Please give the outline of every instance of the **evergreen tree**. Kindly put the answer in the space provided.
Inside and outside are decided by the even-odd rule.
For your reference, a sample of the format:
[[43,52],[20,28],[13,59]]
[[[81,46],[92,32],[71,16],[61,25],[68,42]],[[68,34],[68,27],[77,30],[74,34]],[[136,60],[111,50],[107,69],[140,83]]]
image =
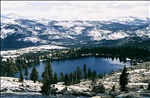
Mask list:
[[103,75],[101,74],[97,76],[101,79],[103,78]]
[[88,77],[90,80],[92,72],[91,71],[89,67],[88,72]]
[[73,74],[73,82],[76,83],[77,81],[77,71],[74,71]]
[[49,78],[52,85],[53,81],[53,72],[50,62],[51,61],[47,61],[47,63],[45,67],[44,72],[42,74],[43,80],[45,80]]
[[114,84],[111,90],[111,91],[115,91],[115,86]]
[[43,79],[43,84],[41,88],[42,89],[41,93],[42,91],[42,94],[47,95],[49,95],[53,93],[53,91],[52,93],[53,89],[51,85],[54,83],[53,77],[52,70],[51,66],[50,61],[47,61],[47,63],[45,67],[44,71],[42,75]]
[[147,90],[150,90],[150,84],[149,82]]
[[56,84],[58,82],[58,78],[57,73],[54,73],[54,84]]
[[96,93],[104,93],[105,92],[105,88],[103,84],[100,82],[97,84],[95,80],[92,84],[93,86],[93,87],[92,91]]
[[103,77],[105,77],[106,76],[105,72],[104,70]]
[[69,76],[71,78],[69,79],[70,81],[68,82],[73,83],[74,81],[73,76],[73,72],[71,72]]
[[83,73],[84,71],[84,79],[87,79],[87,70],[86,72],[87,68],[86,70],[86,64],[84,64]]
[[69,85],[69,77],[67,72],[65,75],[65,85]]
[[64,82],[64,75],[61,71],[59,80],[62,82]]
[[80,81],[82,77],[82,71],[78,65],[76,69],[77,73],[77,80]]
[[92,74],[92,80],[96,79],[97,73],[96,75],[96,71],[93,71]]
[[23,82],[24,78],[23,79],[22,69],[20,72],[19,70],[20,74],[19,82]]
[[34,84],[38,79],[38,72],[35,67],[36,66],[34,66],[31,73],[30,78],[30,79],[34,81]]
[[7,76],[12,77],[14,77],[15,72],[19,71],[18,70],[18,69],[14,62],[13,61],[8,59],[7,62],[8,62],[7,65],[8,63]]
[[26,77],[27,80],[28,78],[28,73],[29,75],[28,70],[27,64],[25,67],[25,71],[24,74]]
[[120,76],[119,83],[120,83],[121,91],[125,91],[126,90],[126,86],[128,82],[128,77],[127,70],[126,66],[125,66]]
[[43,84],[41,88],[42,89],[41,93],[45,95],[50,95],[51,93],[51,88],[52,90],[51,83],[48,81],[50,81],[49,77],[47,80],[46,78],[43,82]]

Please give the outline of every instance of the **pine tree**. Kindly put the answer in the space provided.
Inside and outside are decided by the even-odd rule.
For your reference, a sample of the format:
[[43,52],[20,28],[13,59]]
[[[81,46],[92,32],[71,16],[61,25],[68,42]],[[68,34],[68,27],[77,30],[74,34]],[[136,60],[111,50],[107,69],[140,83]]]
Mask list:
[[67,72],[65,75],[65,85],[69,85],[69,77]]
[[43,84],[41,88],[42,89],[41,93],[45,95],[50,95],[51,93],[51,83],[48,81],[50,81],[49,77],[47,80],[46,78],[43,82]]
[[52,91],[53,91],[52,87],[51,86],[54,82],[53,77],[51,65],[49,60],[48,60],[43,73],[42,75],[43,79],[43,84],[41,88],[42,89],[41,93],[42,91],[42,94],[47,95],[49,95],[53,93]]
[[96,75],[96,71],[93,71],[92,74],[92,80],[96,79],[97,73]]
[[128,77],[127,70],[126,66],[125,66],[120,76],[119,83],[120,83],[121,91],[125,91],[126,90],[126,86],[128,83]]
[[149,82],[147,90],[150,90],[150,84]]
[[26,77],[27,80],[28,78],[28,73],[29,75],[28,70],[27,64],[25,67],[25,71],[24,74]]
[[14,62],[13,61],[8,59],[7,61],[8,63],[8,69],[7,73],[8,71],[7,76],[12,77],[14,77],[14,73],[18,71],[18,69]]
[[87,68],[86,70],[86,64],[84,64],[83,73],[84,71],[84,79],[87,79],[87,70],[86,72]]
[[88,77],[90,80],[92,72],[91,71],[89,67],[88,72]]
[[59,80],[62,82],[64,82],[64,75],[61,71]]
[[73,82],[76,83],[77,83],[77,71],[74,71],[73,74]]
[[113,85],[111,91],[115,91],[115,85]]
[[24,78],[23,79],[22,69],[20,72],[19,70],[20,74],[19,82],[23,82]]
[[105,88],[103,84],[100,82],[97,84],[95,80],[92,84],[93,86],[93,87],[92,91],[96,93],[104,93],[105,92]]
[[73,83],[74,81],[73,76],[73,72],[71,72],[69,76],[70,77],[70,81],[68,82]]
[[54,73],[54,84],[56,84],[58,82],[58,78],[57,73]]
[[49,78],[51,81],[50,81],[52,85],[53,79],[53,73],[51,65],[49,61],[47,61],[47,63],[45,67],[44,72],[42,74],[43,80],[45,80]]
[[82,77],[82,71],[78,65],[76,69],[77,73],[77,80],[80,81]]
[[35,67],[36,66],[34,66],[31,73],[30,78],[30,79],[34,81],[34,84],[38,79],[38,72]]

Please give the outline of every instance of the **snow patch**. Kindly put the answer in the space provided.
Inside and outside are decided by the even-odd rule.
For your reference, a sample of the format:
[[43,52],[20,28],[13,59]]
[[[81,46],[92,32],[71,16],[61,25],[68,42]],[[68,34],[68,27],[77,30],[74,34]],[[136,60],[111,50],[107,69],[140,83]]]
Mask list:
[[27,37],[25,38],[20,38],[16,40],[19,41],[30,42],[35,43],[41,41],[39,38],[33,37]]
[[101,33],[98,31],[94,29],[95,30],[93,30],[88,33],[88,37],[89,36],[93,37],[90,39],[95,40],[101,40],[102,38],[101,37]]
[[75,30],[74,29],[75,34],[82,34],[82,30],[86,28],[83,27],[76,27],[74,28]]
[[78,26],[93,26],[91,24],[85,21],[84,22],[72,21],[60,21],[62,22],[58,22],[54,24],[58,26],[68,27],[69,28],[77,25]]
[[1,29],[0,39],[1,38],[3,39],[10,35],[12,35],[15,31],[12,29]]
[[109,39],[114,40],[124,38],[129,36],[129,35],[121,31],[119,32],[115,32],[111,34],[108,35]]

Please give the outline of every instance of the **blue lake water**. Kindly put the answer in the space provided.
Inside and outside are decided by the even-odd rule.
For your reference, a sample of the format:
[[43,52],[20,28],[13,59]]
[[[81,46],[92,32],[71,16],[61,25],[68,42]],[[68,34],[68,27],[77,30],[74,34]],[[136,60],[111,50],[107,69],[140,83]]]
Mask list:
[[[109,59],[103,58],[89,57],[85,57],[87,58],[82,58],[67,60],[56,60],[51,62],[52,68],[54,73],[55,71],[58,75],[59,77],[60,72],[67,73],[69,73],[75,70],[77,67],[78,66],[83,69],[83,65],[86,64],[87,66],[87,71],[89,67],[92,71],[96,71],[98,75],[99,74],[110,73],[112,70],[115,71],[119,69],[121,69],[125,66],[123,65],[130,66],[130,61],[128,61],[125,63],[119,61],[119,59],[114,59],[113,61],[110,57]],[[39,74],[39,78],[40,80],[42,79],[41,76],[43,72],[45,67],[45,63],[41,62],[39,63],[41,64],[35,65],[35,66]],[[33,67],[29,67],[28,70],[29,70],[29,74],[28,78],[29,77]],[[15,76],[15,77],[19,77],[19,73],[18,72]],[[23,73],[24,75],[24,70]]]

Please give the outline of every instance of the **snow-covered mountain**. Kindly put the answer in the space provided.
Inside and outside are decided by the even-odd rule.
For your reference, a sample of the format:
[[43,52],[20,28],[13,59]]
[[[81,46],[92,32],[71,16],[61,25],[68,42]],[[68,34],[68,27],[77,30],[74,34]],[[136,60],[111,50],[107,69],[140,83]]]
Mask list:
[[6,15],[1,15],[1,34],[0,38],[2,42],[1,45],[2,49],[5,48],[9,48],[7,49],[14,48],[19,48],[31,46],[44,45],[50,44],[53,45],[58,45],[71,47],[72,46],[80,46],[85,45],[83,46],[96,45],[106,45],[117,44],[121,42],[122,43],[127,42],[127,38],[130,41],[134,39],[131,39],[137,37],[142,39],[143,40],[149,40],[150,38],[150,32],[149,34],[150,28],[150,18],[146,18],[126,17],[121,17],[117,19],[110,19],[103,21],[79,21],[81,20],[73,21],[57,21],[50,19],[49,20],[45,19],[29,17],[23,17],[18,15],[12,14],[8,14]]

